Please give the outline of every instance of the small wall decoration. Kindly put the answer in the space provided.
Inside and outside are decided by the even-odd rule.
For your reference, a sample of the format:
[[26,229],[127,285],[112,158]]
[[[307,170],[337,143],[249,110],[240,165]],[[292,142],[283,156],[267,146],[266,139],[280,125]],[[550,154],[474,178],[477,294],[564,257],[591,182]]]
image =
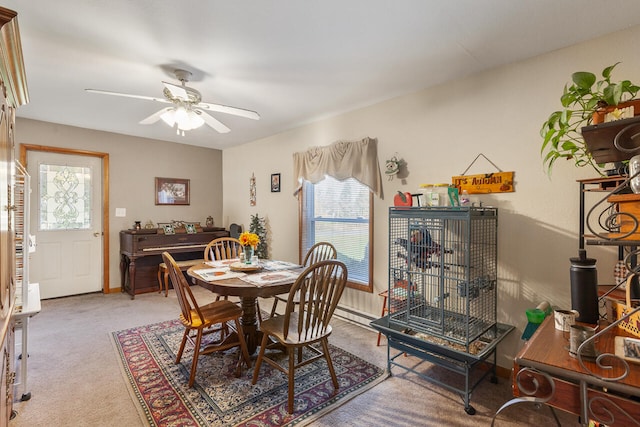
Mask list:
[[171,235],[175,234],[175,231],[173,225],[169,224],[163,224],[162,227],[165,235]]
[[252,176],[250,179],[250,206],[255,206],[256,204],[256,180],[254,175],[252,172]]
[[188,223],[190,224],[185,224],[185,229],[187,234],[195,234],[197,233],[197,229],[195,224],[192,224]]
[[271,192],[280,192],[280,173],[273,173],[275,174],[271,174]]
[[389,176],[388,177],[388,180],[393,180],[393,178],[399,171],[399,167],[400,167],[398,159],[395,156],[390,159],[386,160],[385,167],[385,175]]
[[[484,194],[495,193],[514,192],[514,172],[504,172],[491,161],[484,154],[480,153],[465,170],[461,175],[452,177],[452,186],[457,187],[460,192],[465,190],[470,194]],[[473,175],[465,175],[479,157],[483,157],[499,171],[497,172]]]
[[389,159],[385,161],[385,169],[384,173],[389,181],[393,180],[395,178],[400,178],[405,185],[406,183],[405,178],[409,177],[408,176],[408,172],[407,163],[403,158],[398,157],[397,153]]
[[155,205],[190,205],[190,180],[188,179],[165,178],[161,177],[155,177]]

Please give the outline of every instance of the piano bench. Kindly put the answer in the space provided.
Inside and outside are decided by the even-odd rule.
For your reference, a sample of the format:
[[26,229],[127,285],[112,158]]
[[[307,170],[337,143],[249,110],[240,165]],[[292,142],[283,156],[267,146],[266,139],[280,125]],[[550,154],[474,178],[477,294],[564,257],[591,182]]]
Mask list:
[[[159,294],[165,289],[165,297],[169,296],[168,295],[169,287],[169,277],[168,270],[166,264],[163,262],[159,264],[157,276],[159,285]],[[205,259],[197,259],[193,260],[176,261],[176,262],[181,272],[183,272],[187,270],[191,267],[205,262]]]

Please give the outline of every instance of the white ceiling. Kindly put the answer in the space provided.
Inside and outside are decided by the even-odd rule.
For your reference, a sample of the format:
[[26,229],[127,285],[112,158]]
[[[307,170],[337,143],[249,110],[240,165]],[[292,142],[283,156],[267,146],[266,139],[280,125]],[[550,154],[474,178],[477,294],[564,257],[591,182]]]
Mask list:
[[[640,16],[640,0],[227,0],[0,0],[2,6],[18,12],[31,103],[17,110],[19,117],[187,144],[222,149],[282,132],[297,126],[451,80],[550,51],[636,25]],[[260,122],[213,112],[232,132],[223,135],[206,126],[179,136],[163,122],[143,126],[138,122],[166,105],[157,102],[87,93],[86,87],[162,98],[162,81],[175,81],[172,70],[181,67],[194,73],[189,85],[202,93],[204,102],[224,104],[257,111],[262,116]]]

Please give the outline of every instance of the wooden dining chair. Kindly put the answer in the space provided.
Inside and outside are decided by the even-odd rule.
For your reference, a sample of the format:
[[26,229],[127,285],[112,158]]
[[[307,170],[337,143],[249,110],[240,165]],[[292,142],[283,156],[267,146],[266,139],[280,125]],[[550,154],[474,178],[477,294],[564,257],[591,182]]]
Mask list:
[[[302,272],[290,290],[284,315],[274,317],[264,320],[260,326],[263,336],[251,383],[256,385],[263,360],[288,376],[288,413],[293,412],[295,370],[320,358],[325,358],[336,391],[340,386],[329,353],[328,338],[333,330],[329,323],[345,287],[347,280],[347,268],[342,262],[335,260],[325,260],[313,264]],[[288,360],[288,368],[283,367],[276,361],[266,356],[265,349],[274,347],[286,349]],[[296,364],[295,349],[308,348],[313,355],[305,360],[299,356]],[[317,342],[321,343],[321,350],[311,346]],[[298,304],[294,300],[296,294],[301,296]],[[270,344],[270,336],[275,340]]]
[[[189,388],[193,386],[199,356],[213,352],[226,350],[235,347],[240,347],[240,354],[236,368],[236,376],[240,374],[243,359],[249,369],[251,364],[240,320],[242,309],[232,302],[225,300],[219,300],[203,306],[199,306],[192,292],[186,279],[180,270],[176,262],[168,252],[163,252],[162,257],[168,268],[169,272],[181,310],[180,321],[186,327],[176,358],[175,363],[179,365],[187,340],[194,346],[193,357],[188,384]],[[221,339],[203,346],[202,341],[203,336],[220,331]],[[235,323],[236,332],[229,334],[222,341],[222,332],[223,328],[229,320]],[[195,338],[191,335],[195,330]]]
[[[337,258],[337,252],[335,248],[331,243],[325,242],[317,242],[307,251],[302,266],[307,267],[317,262]],[[287,303],[288,294],[275,295],[270,315],[270,317],[276,316],[276,310],[279,302]],[[299,294],[295,300],[299,302]]]
[[238,239],[233,237],[222,237],[213,240],[207,244],[204,250],[204,261],[223,260],[238,258],[243,251],[242,245]]
[[[243,247],[239,239],[231,237],[223,237],[212,240],[205,248],[204,253],[204,258],[205,262],[215,260],[225,260],[239,258],[243,251]],[[256,300],[256,310],[259,323],[262,321],[262,316],[258,301]],[[216,299],[217,301],[221,298],[228,299],[228,297],[218,295]]]

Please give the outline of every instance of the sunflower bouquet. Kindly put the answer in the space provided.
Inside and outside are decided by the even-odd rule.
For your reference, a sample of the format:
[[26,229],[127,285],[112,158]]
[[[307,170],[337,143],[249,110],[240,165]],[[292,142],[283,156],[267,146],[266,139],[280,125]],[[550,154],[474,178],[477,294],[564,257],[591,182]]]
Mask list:
[[248,232],[244,232],[239,236],[239,240],[243,247],[244,246],[249,246],[253,248],[254,248],[260,243],[260,239],[257,234]]

